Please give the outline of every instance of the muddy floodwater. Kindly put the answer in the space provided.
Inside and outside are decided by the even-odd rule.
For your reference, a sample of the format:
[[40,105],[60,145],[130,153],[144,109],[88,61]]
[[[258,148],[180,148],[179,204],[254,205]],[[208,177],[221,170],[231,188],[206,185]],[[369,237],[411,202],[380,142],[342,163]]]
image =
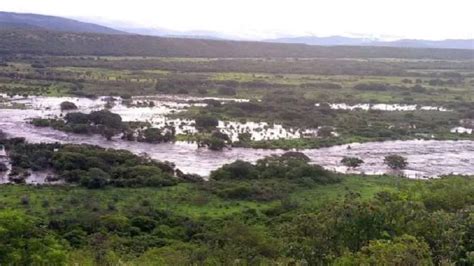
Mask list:
[[[117,138],[109,142],[100,136],[79,135],[66,133],[47,128],[38,128],[29,124],[28,120],[34,117],[46,117],[59,114],[57,107],[61,101],[44,98],[42,101],[35,101],[33,106],[30,102],[24,102],[31,105],[23,109],[12,108],[0,109],[0,129],[12,137],[24,137],[29,142],[36,143],[45,142],[49,143],[53,142],[96,145],[107,148],[124,149],[137,154],[146,154],[157,160],[173,162],[180,170],[190,173],[195,173],[205,176],[222,165],[239,159],[253,162],[268,155],[284,153],[282,150],[272,150],[241,148],[234,148],[221,151],[212,151],[205,149],[199,149],[196,144],[181,142],[161,144],[153,144],[124,141]],[[450,174],[474,175],[474,141],[428,141],[414,140],[412,141],[391,141],[344,145],[327,148],[302,150],[314,163],[339,172],[347,172],[373,174],[389,173],[390,171],[383,163],[384,156],[391,154],[398,154],[408,158],[409,166],[403,173],[407,176],[413,178],[424,178]],[[145,113],[143,108],[127,108],[121,105],[116,110],[131,117],[138,117],[143,116],[149,119],[155,116],[159,117],[172,111],[177,111],[192,104],[167,99],[165,104],[155,103],[155,107],[147,109]],[[339,162],[345,156],[354,156],[362,159],[366,162],[357,169],[349,170]],[[90,110],[101,108],[100,102],[85,100],[81,103],[75,99],[70,99],[79,104],[79,109],[86,108]]]

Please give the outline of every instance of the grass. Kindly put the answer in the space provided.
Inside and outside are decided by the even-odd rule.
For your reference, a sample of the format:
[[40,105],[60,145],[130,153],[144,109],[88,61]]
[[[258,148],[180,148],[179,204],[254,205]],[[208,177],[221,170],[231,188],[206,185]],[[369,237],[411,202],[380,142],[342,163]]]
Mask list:
[[384,191],[395,191],[404,186],[409,186],[420,181],[404,179],[398,177],[386,176],[345,176],[342,183],[332,184],[317,187],[297,192],[290,195],[291,200],[295,201],[301,206],[310,209],[317,209],[317,208],[334,201],[343,199],[345,195],[351,192],[360,194],[363,199],[369,199],[379,192]]
[[[0,185],[0,208],[22,209],[34,216],[42,217],[66,216],[92,210],[105,211],[112,206],[119,211],[129,209],[136,205],[147,204],[163,210],[168,210],[180,215],[196,218],[201,217],[225,217],[242,212],[248,209],[263,210],[273,208],[279,205],[279,200],[264,202],[237,200],[224,200],[199,188],[196,184],[180,184],[174,187],[158,188],[108,188],[101,190],[89,190],[84,188],[71,186],[40,186],[18,185]],[[312,209],[317,208],[331,201],[342,199],[349,191],[361,194],[363,198],[370,198],[379,191],[388,190],[395,190],[399,187],[417,183],[418,181],[386,176],[346,176],[341,183],[314,187],[309,189],[300,188],[290,194],[289,198],[304,207]],[[25,205],[23,201],[29,201]]]
[[[127,57],[69,57],[39,56],[32,59],[14,59],[8,63],[8,67],[0,67],[1,81],[5,85],[0,90],[13,90],[13,84],[27,86],[29,90],[34,91],[37,82],[41,82],[47,86],[51,86],[61,80],[68,85],[60,85],[68,88],[77,83],[84,85],[82,90],[90,94],[102,95],[110,93],[121,93],[141,95],[149,93],[156,93],[156,91],[144,89],[153,87],[157,80],[178,74],[180,78],[190,78],[203,77],[210,80],[243,82],[262,81],[268,84],[282,86],[298,94],[303,94],[305,98],[316,101],[345,102],[368,102],[397,103],[409,101],[415,103],[424,103],[428,102],[442,104],[448,102],[470,101],[474,100],[474,90],[472,90],[472,73],[471,62],[445,61],[436,62],[436,66],[432,66],[423,60],[402,60],[380,59],[371,61],[359,60],[367,67],[375,67],[382,62],[405,72],[401,74],[385,75],[358,75],[337,74],[339,66],[335,65],[335,74],[299,74],[298,69],[288,68],[287,62],[299,62],[289,59],[261,59],[257,60],[245,59],[187,58]],[[424,87],[428,89],[430,93],[412,93],[408,96],[397,92],[384,91],[379,92],[356,91],[351,88],[358,83],[377,82],[395,85],[403,85],[403,79],[422,79]],[[464,73],[465,79],[463,86],[448,86],[436,87],[430,86],[425,82],[447,72]],[[266,93],[276,88],[249,88],[242,86],[237,89],[237,96],[254,99],[263,97]],[[318,82],[328,82],[340,84],[343,88],[339,90],[315,89],[303,89],[298,86],[304,83],[316,83]],[[218,61],[231,62],[234,69],[213,69],[212,62]],[[273,62],[261,71],[249,72],[245,67],[250,61],[253,66]],[[71,94],[70,90],[64,90],[60,93],[44,92],[39,93],[53,96]],[[47,67],[42,69],[36,69],[30,66],[37,61],[46,63]],[[209,95],[218,96],[213,88],[208,88]],[[10,74],[23,75],[24,77],[9,79]],[[301,65],[294,66],[307,67],[304,59],[300,59]],[[342,60],[338,61],[358,62],[358,59]],[[198,68],[189,65],[203,66]],[[40,74],[44,72],[49,75]]]
[[[223,201],[217,197],[210,195],[190,184],[181,184],[177,186],[166,188],[109,188],[101,190],[88,190],[80,187],[62,186],[45,186],[39,187],[23,185],[6,185],[0,186],[0,204],[3,208],[22,209],[33,215],[42,217],[47,216],[53,211],[58,211],[65,215],[70,215],[79,211],[77,210],[87,210],[94,209],[103,211],[108,209],[111,204],[120,211],[127,209],[140,204],[149,204],[160,209],[169,210],[182,215],[192,217],[211,217],[228,216],[242,211],[249,208],[257,209],[270,207],[275,203],[260,204],[248,201]],[[28,205],[22,204],[22,198],[28,198]]]

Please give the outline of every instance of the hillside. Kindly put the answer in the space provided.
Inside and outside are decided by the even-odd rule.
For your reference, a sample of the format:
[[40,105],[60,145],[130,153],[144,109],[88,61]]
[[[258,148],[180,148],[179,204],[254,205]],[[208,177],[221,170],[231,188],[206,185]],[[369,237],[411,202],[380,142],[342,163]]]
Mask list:
[[273,39],[267,40],[268,42],[279,43],[285,43],[302,44],[315,45],[338,46],[343,45],[366,46],[402,47],[419,48],[429,48],[452,49],[474,49],[474,40],[468,39],[436,40],[438,41],[426,40],[404,39],[393,41],[382,41],[373,39],[361,38],[355,38],[339,36],[322,37],[312,36],[302,36],[300,37],[294,37]]
[[70,19],[58,17],[33,14],[25,14],[6,12],[0,12],[0,29],[18,29],[43,30],[67,32],[86,33],[116,34],[125,33],[114,29],[90,23],[86,23]]
[[426,49],[383,47],[338,46],[334,47],[314,46],[299,44],[284,44],[257,42],[228,41],[193,39],[167,38],[134,35],[116,34],[70,33],[34,30],[5,30],[0,30],[0,54],[13,54],[17,53],[32,54],[69,55],[104,55],[127,56],[151,56],[174,57],[231,57],[236,58],[255,57],[259,58],[272,57],[282,58],[286,57],[305,58],[405,58],[420,59],[424,58],[433,59],[474,59],[474,53],[470,50],[448,49]]
[[267,42],[280,43],[287,43],[300,44],[317,45],[332,46],[349,45],[358,46],[365,45],[369,45],[373,41],[370,39],[360,38],[356,38],[340,36],[319,37],[315,36],[300,36],[298,37],[288,37],[284,38],[268,39]]
[[421,40],[403,39],[399,40],[390,42],[382,42],[374,43],[374,45],[384,46],[397,47],[408,47],[431,48],[444,48],[465,49],[474,49],[474,39],[468,39],[464,40],[460,39],[444,40],[435,41],[425,40]]

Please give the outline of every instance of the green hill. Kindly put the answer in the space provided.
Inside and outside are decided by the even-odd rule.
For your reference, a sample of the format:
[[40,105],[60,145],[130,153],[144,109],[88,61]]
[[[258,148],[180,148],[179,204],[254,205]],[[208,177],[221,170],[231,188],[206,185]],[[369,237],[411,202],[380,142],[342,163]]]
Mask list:
[[90,33],[113,34],[119,34],[123,32],[110,28],[90,23],[86,23],[70,19],[59,17],[34,14],[29,14],[6,12],[0,12],[0,29],[17,29],[44,30],[66,32],[74,32],[81,33],[86,32]]
[[260,58],[272,57],[281,58],[289,57],[302,58],[379,58],[444,59],[457,60],[474,59],[474,54],[472,50],[449,49],[430,49],[408,48],[340,46],[335,47],[315,46],[300,44],[284,44],[272,43],[212,40],[192,39],[166,38],[136,35],[115,34],[78,33],[51,31],[16,29],[17,30],[5,29],[0,31],[0,54],[17,54],[82,55],[146,56],[179,57],[222,57],[245,58],[255,57]]

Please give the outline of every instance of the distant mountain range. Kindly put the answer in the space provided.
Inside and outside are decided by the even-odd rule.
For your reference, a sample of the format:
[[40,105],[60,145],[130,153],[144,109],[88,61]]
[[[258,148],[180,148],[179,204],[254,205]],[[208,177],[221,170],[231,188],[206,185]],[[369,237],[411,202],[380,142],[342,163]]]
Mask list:
[[[102,21],[98,23],[88,23],[77,20],[53,16],[49,16],[34,14],[26,14],[6,12],[0,12],[0,30],[41,30],[65,32],[80,33],[119,34],[123,35],[132,34],[173,38],[201,39],[214,40],[242,40],[241,38],[211,31],[179,31],[157,28],[136,27],[122,23],[117,23]],[[438,41],[405,39],[393,41],[386,41],[370,38],[359,38],[340,36],[321,37],[313,36],[303,36],[299,37],[289,37],[263,40],[262,42],[286,44],[300,44],[324,46],[376,46],[418,48],[438,48],[461,49],[474,49],[474,39],[460,40],[442,40]],[[99,24],[106,24],[109,26],[103,26]],[[257,41],[255,40],[246,40],[249,41]]]
[[31,30],[40,29],[44,30],[65,32],[82,33],[90,33],[113,34],[126,34],[125,32],[110,28],[95,24],[82,22],[75,20],[60,17],[31,14],[27,14],[7,12],[0,12],[0,29],[27,29]]
[[197,39],[220,40],[235,40],[234,36],[228,36],[221,34],[217,32],[207,31],[178,31],[161,28],[150,28],[128,27],[114,27],[122,31],[134,34],[162,37],[169,37],[186,38]]
[[383,41],[375,39],[361,38],[355,38],[339,36],[322,37],[312,36],[305,36],[301,37],[280,38],[264,40],[268,42],[283,43],[293,43],[313,45],[334,46],[377,46],[398,47],[427,48],[474,49],[474,39],[465,39],[467,40],[458,39],[434,41],[430,40],[425,40],[405,39],[393,41]]

